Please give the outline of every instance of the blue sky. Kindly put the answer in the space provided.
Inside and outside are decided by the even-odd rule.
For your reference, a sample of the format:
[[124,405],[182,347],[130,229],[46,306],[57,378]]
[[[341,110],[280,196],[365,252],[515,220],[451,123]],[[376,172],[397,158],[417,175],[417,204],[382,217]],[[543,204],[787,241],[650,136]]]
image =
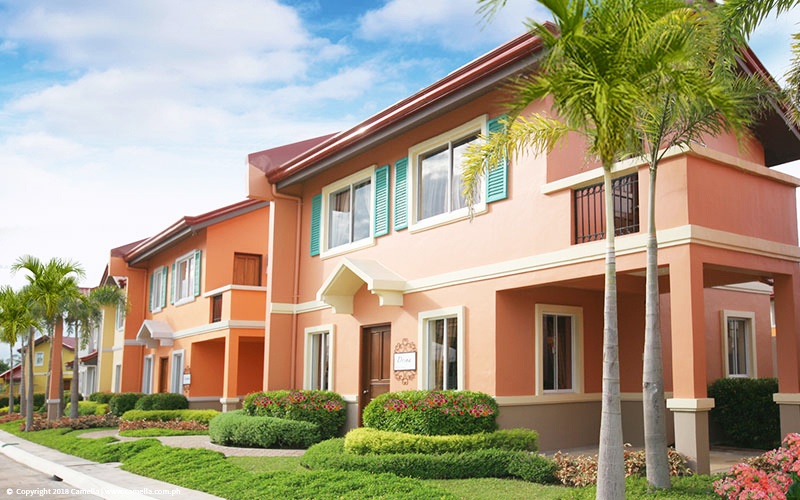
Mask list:
[[[433,82],[467,62],[521,33],[525,16],[546,19],[535,1],[512,0],[491,25],[482,29],[472,0],[327,0],[284,2],[269,0],[162,0],[0,1],[0,284],[22,284],[21,277],[11,278],[8,268],[20,254],[67,258],[81,262],[87,271],[86,285],[97,285],[111,248],[155,234],[184,215],[195,215],[244,199],[247,153],[347,128]],[[756,53],[776,78],[784,74],[789,60],[790,33],[799,30],[800,10],[778,19],[767,20],[750,42]]]

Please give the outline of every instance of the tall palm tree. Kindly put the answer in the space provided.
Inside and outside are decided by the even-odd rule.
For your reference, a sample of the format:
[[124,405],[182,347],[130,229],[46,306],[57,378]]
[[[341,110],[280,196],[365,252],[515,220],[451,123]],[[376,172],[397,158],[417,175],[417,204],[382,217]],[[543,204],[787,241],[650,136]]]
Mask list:
[[48,331],[51,335],[50,356],[51,369],[47,391],[48,421],[60,418],[63,406],[60,397],[60,387],[62,387],[62,362],[61,358],[63,331],[63,316],[67,302],[80,294],[77,280],[84,277],[85,273],[79,264],[71,261],[54,258],[45,263],[33,256],[22,256],[11,266],[12,272],[27,271],[28,288],[29,298],[38,308]]
[[[650,83],[666,74],[673,78],[681,71],[673,62],[682,60],[690,40],[687,24],[692,22],[691,12],[682,0],[538,0],[554,17],[554,27],[530,20],[526,23],[532,32],[541,38],[545,53],[538,72],[520,78],[514,89],[515,100],[511,103],[507,127],[503,132],[491,135],[468,155],[464,178],[467,201],[471,200],[478,179],[507,153],[516,156],[525,151],[549,152],[567,132],[573,131],[585,138],[589,154],[599,159],[603,172],[606,248],[605,265],[602,405],[598,463],[598,499],[623,499],[625,492],[620,390],[615,249],[615,228],[612,183],[612,168],[617,161],[632,152],[640,108],[650,101]],[[522,115],[528,105],[546,97],[552,98],[555,118],[544,114]],[[505,4],[505,0],[479,0],[480,10],[490,16]]]
[[37,327],[38,323],[28,306],[28,302],[24,291],[15,291],[9,286],[2,286],[0,290],[0,333],[0,340],[9,344],[11,365],[11,374],[9,378],[9,414],[13,413],[15,404],[13,391],[14,347],[18,340],[28,329]]
[[77,418],[79,414],[78,400],[79,396],[79,349],[86,346],[94,328],[101,324],[103,317],[103,306],[126,307],[126,296],[122,288],[106,285],[91,290],[87,295],[81,294],[71,302],[68,308],[68,321],[73,324],[76,337],[75,357],[73,363],[73,373],[70,400],[70,418]]

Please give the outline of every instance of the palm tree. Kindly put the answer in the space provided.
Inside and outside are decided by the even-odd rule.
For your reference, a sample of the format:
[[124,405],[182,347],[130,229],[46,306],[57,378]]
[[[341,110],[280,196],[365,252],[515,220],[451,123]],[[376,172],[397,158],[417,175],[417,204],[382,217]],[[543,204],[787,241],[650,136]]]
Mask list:
[[77,280],[85,275],[82,267],[77,263],[54,258],[45,263],[33,256],[22,256],[10,267],[14,273],[24,269],[27,273],[29,299],[38,307],[48,331],[51,335],[50,356],[50,375],[47,389],[48,421],[60,417],[62,409],[60,398],[60,387],[62,387],[62,363],[61,358],[63,331],[63,316],[67,302],[79,294]]
[[70,303],[68,309],[68,321],[73,324],[76,335],[76,353],[73,363],[73,374],[70,399],[70,418],[77,418],[79,414],[79,359],[78,352],[80,347],[85,347],[94,328],[102,323],[103,315],[102,306],[112,306],[116,308],[126,306],[126,296],[123,290],[115,286],[106,285],[92,289],[87,295],[81,294]]
[[[650,103],[652,82],[663,78],[678,79],[681,68],[674,62],[680,62],[691,40],[689,27],[697,20],[683,0],[537,0],[554,15],[554,26],[528,20],[527,24],[533,33],[541,38],[545,52],[539,71],[520,78],[514,89],[515,101],[511,103],[505,131],[491,135],[469,155],[465,167],[465,194],[470,202],[478,178],[507,154],[517,156],[525,151],[549,152],[567,132],[573,131],[585,138],[589,154],[599,158],[603,171],[606,246],[605,271],[602,410],[598,463],[598,499],[623,499],[625,491],[619,372],[614,213],[612,186],[612,166],[619,160],[632,152],[640,109]],[[522,116],[528,105],[546,97],[551,97],[557,118],[541,114]],[[504,4],[506,0],[480,0],[480,10],[490,17]]]
[[11,374],[9,378],[9,414],[13,413],[15,404],[13,390],[14,346],[21,335],[29,329],[38,327],[38,322],[29,309],[27,299],[23,291],[16,292],[9,286],[2,286],[0,290],[0,332],[0,340],[9,343],[11,366]]

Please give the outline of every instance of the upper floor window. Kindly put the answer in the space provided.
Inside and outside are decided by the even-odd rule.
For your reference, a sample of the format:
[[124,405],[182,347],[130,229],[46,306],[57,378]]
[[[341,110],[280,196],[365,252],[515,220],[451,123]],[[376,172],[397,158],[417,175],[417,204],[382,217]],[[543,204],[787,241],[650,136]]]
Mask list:
[[261,286],[261,275],[262,259],[261,255],[241,253],[236,252],[234,255],[233,278],[233,284],[242,285]]
[[126,312],[126,304],[119,304],[116,310],[115,320],[115,330],[120,331],[124,329],[125,320]]
[[176,305],[180,305],[184,303],[193,301],[195,296],[199,295],[200,291],[200,263],[201,251],[193,251],[177,259],[173,265],[173,281],[172,285],[173,301]]
[[167,294],[167,286],[168,272],[166,266],[161,266],[153,270],[150,277],[150,293],[149,310],[156,313],[166,306]]
[[36,352],[35,354],[35,358],[34,365],[37,366],[43,366],[44,362],[44,353],[42,352]]
[[[604,239],[605,235],[605,212],[604,189],[603,184],[601,183],[574,190],[574,197],[575,244]],[[635,173],[612,180],[612,185],[614,213],[615,236],[639,232],[639,209],[638,174]]]

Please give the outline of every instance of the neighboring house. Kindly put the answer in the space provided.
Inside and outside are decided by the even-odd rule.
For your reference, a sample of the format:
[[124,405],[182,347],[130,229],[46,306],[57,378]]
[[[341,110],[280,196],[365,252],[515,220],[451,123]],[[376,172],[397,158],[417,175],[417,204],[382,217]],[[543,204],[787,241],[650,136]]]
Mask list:
[[[33,369],[34,379],[34,393],[44,393],[45,391],[48,366],[50,355],[50,338],[47,336],[41,336],[34,341],[34,365]],[[62,337],[63,387],[66,395],[70,389],[72,377],[71,364],[74,358],[75,344],[75,337]],[[19,395],[19,386],[21,379],[21,371],[22,365],[17,365],[11,370],[9,370],[0,375],[6,384],[6,394],[9,378],[13,372],[15,388],[15,394]],[[21,356],[24,356],[27,351],[27,346],[19,349]]]
[[192,407],[236,408],[245,394],[261,388],[264,365],[264,324],[266,300],[265,271],[268,259],[269,211],[267,202],[247,200],[194,217],[184,217],[154,237],[114,250],[105,277],[126,288],[130,308],[126,318],[117,317],[112,380],[112,391],[169,392],[186,394]]
[[[78,350],[80,363],[79,368],[79,392],[85,398],[95,392],[111,392],[112,388],[113,362],[113,349],[116,329],[119,328],[119,320],[124,320],[124,314],[120,315],[115,307],[102,307],[103,316],[100,324],[94,326],[84,342],[79,343]],[[106,284],[120,286],[112,277],[110,278],[104,273],[99,286]],[[92,289],[85,289],[87,295]],[[126,279],[120,278],[123,283]]]
[[[548,155],[526,155],[489,173],[472,213],[460,193],[460,158],[466,147],[497,127],[507,97],[502,83],[536,65],[542,45],[531,35],[523,35],[454,71],[436,83],[339,134],[249,155],[249,197],[270,202],[270,217],[266,281],[267,308],[263,355],[263,389],[329,389],[342,394],[348,403],[348,426],[356,426],[365,405],[380,392],[411,389],[461,389],[487,392],[498,399],[501,427],[530,427],[539,431],[542,450],[597,445],[600,424],[605,246],[601,198],[602,168],[584,158],[584,144],[575,136]],[[700,471],[708,471],[708,383],[720,377],[771,376],[777,368],[783,431],[800,429],[800,277],[795,190],[800,180],[767,167],[800,158],[800,135],[777,105],[755,130],[755,139],[740,149],[733,137],[708,138],[688,152],[670,152],[659,169],[657,225],[659,229],[663,341],[669,427],[679,451],[693,457]],[[644,318],[647,164],[628,159],[615,167],[621,390],[625,442],[642,443],[641,385]],[[148,269],[163,281],[173,261],[200,245],[192,242],[149,259]],[[770,289],[759,288],[758,281],[774,287],[777,367],[773,367],[770,339]],[[151,342],[181,337],[144,326],[140,338]],[[749,50],[742,58],[748,70],[767,73]],[[168,306],[152,320],[172,319],[180,309]],[[528,111],[545,111],[548,105],[537,101]],[[164,351],[151,351],[154,367]],[[201,364],[193,359],[192,383]]]

